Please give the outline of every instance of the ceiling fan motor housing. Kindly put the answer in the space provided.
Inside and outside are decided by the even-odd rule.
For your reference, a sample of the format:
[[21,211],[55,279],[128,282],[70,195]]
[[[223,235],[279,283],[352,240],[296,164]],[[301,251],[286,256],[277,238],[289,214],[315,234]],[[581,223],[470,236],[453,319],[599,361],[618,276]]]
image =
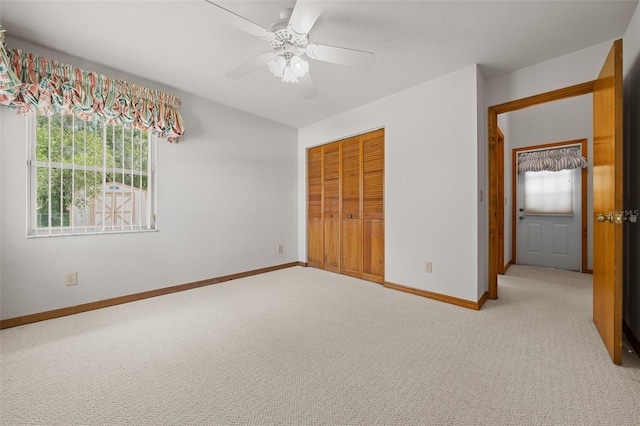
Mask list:
[[274,35],[268,40],[276,54],[287,57],[303,55],[309,42],[307,34],[299,34],[292,30],[289,20],[293,9],[288,8],[281,11],[279,20],[275,22],[270,26],[269,31]]

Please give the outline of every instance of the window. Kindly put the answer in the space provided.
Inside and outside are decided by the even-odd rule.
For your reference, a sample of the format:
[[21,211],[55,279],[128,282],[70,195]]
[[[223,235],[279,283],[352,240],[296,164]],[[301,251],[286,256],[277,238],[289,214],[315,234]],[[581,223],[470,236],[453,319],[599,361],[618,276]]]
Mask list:
[[572,178],[573,170],[563,170],[555,172],[548,171],[530,172],[524,172],[524,213],[532,215],[573,215],[573,189]]
[[96,119],[86,121],[71,115],[54,114],[50,116],[29,114],[28,171],[29,213],[28,234],[34,236],[71,235],[155,230],[155,151],[156,137],[149,132],[104,123]]

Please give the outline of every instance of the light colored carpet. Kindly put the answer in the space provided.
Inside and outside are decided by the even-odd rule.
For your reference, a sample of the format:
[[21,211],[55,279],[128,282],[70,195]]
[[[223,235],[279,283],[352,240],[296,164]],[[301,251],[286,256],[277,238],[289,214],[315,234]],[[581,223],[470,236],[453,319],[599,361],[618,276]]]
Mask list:
[[625,349],[623,367],[612,365],[591,320],[591,276],[576,273],[515,266],[500,281],[500,300],[489,302],[478,312],[383,288],[378,285],[315,269],[297,267],[175,294],[5,330],[0,333],[1,354],[0,423],[6,425],[452,425],[638,425],[640,421],[640,358]]

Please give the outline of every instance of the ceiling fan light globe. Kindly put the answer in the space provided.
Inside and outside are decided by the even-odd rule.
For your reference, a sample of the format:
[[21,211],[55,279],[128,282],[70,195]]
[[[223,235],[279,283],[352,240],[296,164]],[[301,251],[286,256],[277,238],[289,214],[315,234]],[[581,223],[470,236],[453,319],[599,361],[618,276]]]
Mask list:
[[282,78],[284,70],[287,65],[286,61],[283,57],[279,56],[269,61],[267,65],[272,74],[277,77]]
[[307,74],[307,73],[309,69],[309,65],[307,61],[303,60],[299,57],[295,56],[297,57],[292,58],[290,62],[290,65],[296,77],[300,78]]
[[298,79],[292,67],[291,66],[287,66],[284,70],[282,77],[282,81],[286,82],[297,83]]

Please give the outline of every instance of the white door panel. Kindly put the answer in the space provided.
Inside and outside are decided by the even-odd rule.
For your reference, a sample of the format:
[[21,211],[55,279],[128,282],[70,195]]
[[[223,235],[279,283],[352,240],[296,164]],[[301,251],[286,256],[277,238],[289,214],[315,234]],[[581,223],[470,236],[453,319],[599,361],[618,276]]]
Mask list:
[[517,242],[517,263],[529,265],[580,271],[581,241],[581,176],[580,169],[575,169],[571,174],[573,189],[573,214],[563,215],[527,214],[524,210],[524,174],[518,174],[517,202],[518,209]]
[[526,230],[526,235],[524,240],[526,243],[526,251],[530,256],[538,255],[542,255],[542,223],[538,222],[534,222],[531,219],[523,223]]
[[570,248],[570,225],[563,223],[552,223],[552,255],[563,255],[567,256],[570,255],[569,246]]

